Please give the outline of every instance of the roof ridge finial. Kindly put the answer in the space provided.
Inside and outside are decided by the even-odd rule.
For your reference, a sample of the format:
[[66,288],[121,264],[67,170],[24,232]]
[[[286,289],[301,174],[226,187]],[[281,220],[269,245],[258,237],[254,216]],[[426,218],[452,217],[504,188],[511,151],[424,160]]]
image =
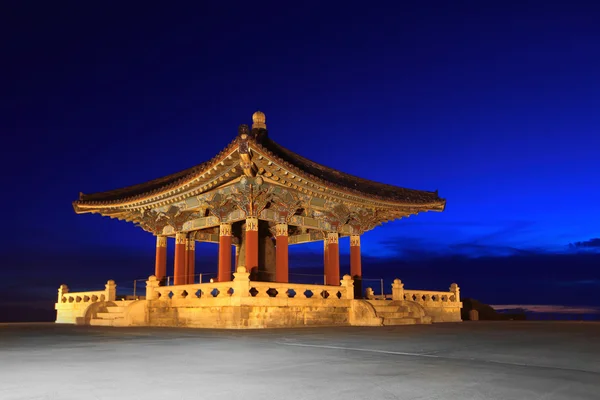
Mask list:
[[252,116],[253,123],[252,125],[252,129],[266,129],[266,117],[264,113],[260,111],[256,111]]

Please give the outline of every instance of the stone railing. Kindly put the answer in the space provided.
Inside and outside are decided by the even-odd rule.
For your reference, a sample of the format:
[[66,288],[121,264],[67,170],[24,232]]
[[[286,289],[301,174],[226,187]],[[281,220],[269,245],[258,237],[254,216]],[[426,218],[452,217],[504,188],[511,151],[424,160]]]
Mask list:
[[344,276],[340,286],[316,285],[304,284],[250,281],[249,274],[244,267],[239,267],[234,275],[234,280],[230,282],[217,282],[187,285],[167,286],[160,286],[156,276],[150,276],[147,282],[146,295],[146,300],[168,299],[198,299],[231,297],[232,298],[283,298],[306,299],[326,299],[331,300],[354,299],[354,283],[349,275]]
[[456,302],[456,296],[451,292],[433,291],[411,290],[405,290],[404,295],[404,300],[414,301],[419,303],[436,302],[440,302],[444,303],[451,302]]
[[383,300],[387,299],[394,300],[401,300],[414,301],[418,303],[430,304],[435,303],[460,303],[460,289],[456,283],[453,283],[450,287],[448,292],[440,291],[416,290],[404,290],[404,284],[398,279],[394,279],[392,286],[392,295],[374,295],[372,288],[366,288],[365,298],[375,300],[379,299]]
[[86,303],[92,303],[100,301],[116,301],[116,284],[112,279],[106,282],[105,290],[80,292],[69,292],[68,286],[64,284],[59,287],[57,303],[59,304]]
[[418,303],[428,304],[437,303],[460,303],[460,289],[456,283],[453,283],[450,287],[448,292],[440,291],[410,290],[405,290],[402,282],[397,278],[392,285],[392,289],[394,297],[398,297],[404,300],[414,301]]
[[146,300],[154,300],[181,299],[204,298],[218,298],[231,297],[233,292],[232,286],[232,282],[220,282],[184,285],[168,286],[162,286],[154,285],[157,281],[155,276],[151,276],[147,282],[146,295]]
[[304,284],[265,282],[250,282],[250,292],[254,297],[263,298],[271,297],[278,298],[313,299],[327,299],[331,300],[346,299],[354,299],[354,293],[353,289],[354,285],[353,281],[349,275],[345,275],[339,286]]

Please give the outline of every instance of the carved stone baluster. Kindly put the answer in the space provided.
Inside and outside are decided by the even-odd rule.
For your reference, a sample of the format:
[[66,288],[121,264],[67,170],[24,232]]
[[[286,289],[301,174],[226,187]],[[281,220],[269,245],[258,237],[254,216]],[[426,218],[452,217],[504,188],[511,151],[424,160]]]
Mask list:
[[287,290],[288,288],[284,286],[276,286],[275,289],[277,293],[275,297],[278,298],[287,298]]
[[264,298],[269,297],[268,292],[269,288],[267,287],[257,287],[257,295],[254,297],[260,298]]
[[404,285],[401,281],[400,279],[395,279],[392,284],[392,300],[404,300]]
[[453,283],[450,287],[450,291],[453,293],[454,297],[453,301],[456,302],[460,302],[460,290],[459,286],[455,283]]
[[342,288],[343,286],[342,298],[347,299],[354,299],[355,290],[354,287],[354,281],[350,275],[344,275],[342,280],[341,283]]
[[58,303],[63,303],[67,302],[66,296],[65,296],[69,291],[68,286],[65,284],[63,284],[59,287],[58,292]]
[[158,278],[154,275],[151,275],[146,282],[146,300],[154,300],[158,298],[158,293],[157,289],[159,288],[159,282]]

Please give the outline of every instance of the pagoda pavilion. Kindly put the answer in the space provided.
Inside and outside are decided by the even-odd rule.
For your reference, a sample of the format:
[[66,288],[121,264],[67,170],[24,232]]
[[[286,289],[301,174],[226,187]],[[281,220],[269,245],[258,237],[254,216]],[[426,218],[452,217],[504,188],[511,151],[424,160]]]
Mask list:
[[[234,297],[236,279],[256,286],[261,281],[268,290],[264,293],[247,297],[273,297],[274,289],[279,292],[289,282],[288,245],[319,241],[324,242],[324,287],[340,287],[339,248],[339,237],[350,236],[350,261],[351,277],[343,277],[353,287],[352,294],[335,293],[338,299],[359,299],[370,295],[361,289],[361,235],[383,223],[427,211],[443,211],[446,203],[436,192],[407,189],[366,180],[317,164],[279,145],[268,134],[265,114],[259,111],[252,115],[253,126],[239,125],[237,136],[218,154],[210,160],[180,172],[144,183],[106,192],[80,195],[73,205],[77,214],[92,213],[133,223],[156,237],[156,257],[154,275],[149,278],[146,301],[179,297],[173,290],[180,286],[188,289],[181,295],[186,298],[195,287],[195,242],[211,242],[219,244],[218,273],[216,283],[232,285],[225,292]],[[167,264],[167,241],[169,237],[175,239],[173,273]],[[68,301],[68,288],[61,286],[57,306]],[[166,277],[173,275],[172,285],[166,285]],[[115,282],[109,281],[106,294]],[[199,299],[204,290],[198,286]]]

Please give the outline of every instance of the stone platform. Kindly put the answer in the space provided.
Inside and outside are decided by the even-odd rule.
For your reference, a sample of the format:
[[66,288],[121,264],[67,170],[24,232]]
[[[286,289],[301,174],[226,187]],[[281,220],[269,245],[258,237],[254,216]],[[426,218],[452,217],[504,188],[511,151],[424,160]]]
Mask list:
[[3,367],[0,376],[0,398],[4,400],[43,399],[147,400],[160,399],[345,399],[477,399],[560,400],[598,399],[600,385],[600,324],[564,322],[467,322],[457,323],[392,327],[349,327],[258,330],[227,330],[168,328],[115,328],[50,324],[0,324],[0,359]]
[[167,286],[160,286],[156,277],[150,276],[147,282],[146,295],[142,298],[132,300],[118,299],[114,281],[108,281],[103,291],[70,292],[64,284],[59,289],[58,301],[55,306],[57,313],[56,323],[119,327],[142,326],[245,329],[284,328],[307,326],[378,326],[424,324],[435,322],[459,322],[461,305],[458,285],[453,284],[448,292],[440,292],[405,290],[400,280],[395,280],[390,295],[375,297],[368,288],[366,299],[355,299],[354,282],[347,274],[340,282],[340,286],[249,281],[249,276],[244,267],[239,267],[233,281],[225,282]]

